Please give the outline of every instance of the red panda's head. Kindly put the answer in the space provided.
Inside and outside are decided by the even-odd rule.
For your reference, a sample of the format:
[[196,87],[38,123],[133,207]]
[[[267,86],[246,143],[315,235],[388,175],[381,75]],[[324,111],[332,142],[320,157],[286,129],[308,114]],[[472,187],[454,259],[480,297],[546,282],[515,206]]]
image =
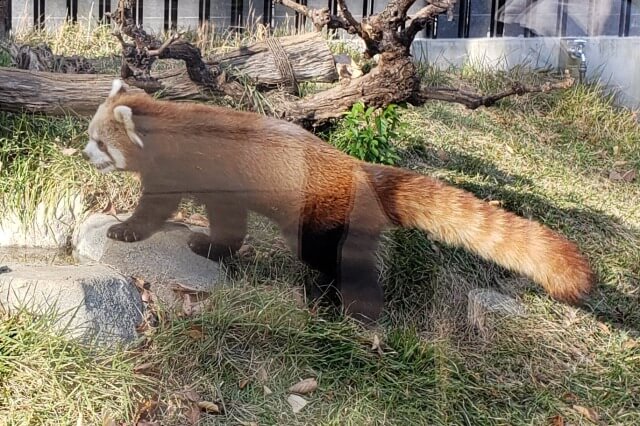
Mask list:
[[126,92],[126,87],[120,78],[113,81],[112,88],[106,101],[100,105],[89,126],[89,140],[83,151],[84,156],[101,172],[106,173],[116,170],[123,170],[136,171],[136,159],[139,158],[144,145],[142,140],[136,131],[131,108],[117,102],[118,98]]

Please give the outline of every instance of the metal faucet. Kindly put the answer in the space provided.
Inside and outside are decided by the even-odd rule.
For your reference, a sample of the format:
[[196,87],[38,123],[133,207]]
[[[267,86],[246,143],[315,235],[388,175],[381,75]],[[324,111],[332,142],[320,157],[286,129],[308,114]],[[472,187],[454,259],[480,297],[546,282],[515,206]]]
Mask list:
[[587,65],[587,61],[586,56],[584,52],[584,48],[587,42],[583,39],[575,39],[573,40],[568,40],[568,52],[571,58],[580,60],[579,71],[579,80],[581,84],[586,78]]

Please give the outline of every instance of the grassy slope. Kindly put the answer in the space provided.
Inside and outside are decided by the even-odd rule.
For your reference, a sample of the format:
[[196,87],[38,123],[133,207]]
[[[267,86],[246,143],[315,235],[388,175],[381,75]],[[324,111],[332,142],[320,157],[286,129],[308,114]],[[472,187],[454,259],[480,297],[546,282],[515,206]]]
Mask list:
[[[0,322],[0,416],[9,424],[70,424],[81,415],[86,423],[99,423],[106,418],[130,421],[147,406],[166,424],[185,424],[189,412],[183,394],[185,386],[196,391],[202,399],[222,401],[227,415],[201,418],[202,423],[327,424],[544,424],[558,414],[574,424],[590,424],[577,406],[591,408],[607,424],[640,424],[640,314],[638,310],[640,279],[640,187],[637,183],[613,182],[606,177],[612,168],[640,168],[640,131],[630,112],[616,112],[595,89],[582,88],[561,93],[507,100],[498,107],[471,112],[454,105],[436,103],[403,112],[407,135],[400,143],[405,167],[438,176],[488,199],[499,200],[509,209],[541,221],[576,240],[592,261],[601,281],[589,307],[578,311],[544,298],[530,283],[461,250],[448,248],[412,231],[391,231],[381,253],[388,303],[383,325],[377,332],[387,346],[382,357],[370,349],[372,334],[339,320],[298,307],[290,286],[300,284],[306,271],[282,247],[271,226],[255,219],[252,226],[254,253],[228,264],[230,287],[212,295],[210,309],[190,319],[162,311],[158,327],[147,332],[143,345],[130,352],[118,350],[115,355],[91,356],[87,349],[60,339],[49,330],[51,315],[36,319],[25,314]],[[11,193],[32,180],[46,182],[56,175],[72,185],[85,181],[103,189],[126,208],[133,192],[117,190],[130,182],[117,177],[98,178],[75,156],[62,155],[59,147],[82,145],[72,139],[83,131],[84,124],[65,119],[46,120],[7,114],[0,116],[0,184]],[[522,299],[530,313],[526,318],[494,322],[491,337],[478,336],[465,325],[466,293],[470,288],[495,286]],[[299,379],[318,376],[319,388],[301,413],[293,415],[286,403],[286,389]],[[470,84],[488,91],[505,79],[465,69],[462,76]],[[48,193],[44,183],[32,198]],[[274,392],[265,396],[264,385]]]

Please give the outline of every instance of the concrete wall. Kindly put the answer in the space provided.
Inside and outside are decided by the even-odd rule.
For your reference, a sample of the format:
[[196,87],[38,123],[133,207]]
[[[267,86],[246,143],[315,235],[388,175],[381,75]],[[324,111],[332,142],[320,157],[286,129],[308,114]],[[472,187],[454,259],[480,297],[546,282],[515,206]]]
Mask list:
[[[538,38],[498,38],[441,40],[433,39],[416,39],[412,47],[412,53],[416,59],[439,67],[460,66],[466,63],[478,64],[497,69],[508,69],[521,63],[535,68],[555,67],[567,59],[563,39],[550,37]],[[619,91],[619,102],[637,110],[640,106],[640,37],[622,37],[602,36],[600,37],[586,37],[587,43],[585,50],[588,65],[586,78],[598,80]]]

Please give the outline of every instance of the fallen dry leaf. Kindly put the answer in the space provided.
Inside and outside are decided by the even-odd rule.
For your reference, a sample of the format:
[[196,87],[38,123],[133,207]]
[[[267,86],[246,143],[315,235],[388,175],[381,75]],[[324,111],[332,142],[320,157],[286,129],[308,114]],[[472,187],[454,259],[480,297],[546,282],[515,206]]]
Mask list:
[[198,403],[197,401],[197,406],[202,410],[209,413],[218,414],[221,412],[219,407],[216,403],[208,401],[199,401]]
[[248,378],[244,378],[244,379],[239,380],[238,386],[240,390],[242,390],[248,385],[250,381]]
[[264,396],[267,396],[272,394],[273,392],[270,388],[265,385],[263,385],[263,392]]
[[60,151],[63,156],[71,156],[75,154],[78,150],[74,148],[66,147],[68,148],[61,148]]
[[316,378],[307,378],[291,386],[288,390],[289,392],[298,394],[305,395],[312,392],[317,389],[318,385]]
[[609,327],[605,324],[600,322],[597,322],[596,324],[599,329],[603,332],[608,334],[610,331]]
[[195,340],[199,340],[204,338],[204,334],[201,327],[196,326],[192,326],[187,332],[188,336]]
[[154,299],[152,294],[149,290],[145,289],[143,289],[141,293],[141,299],[143,303],[147,303],[147,304],[153,301],[153,299]]
[[628,339],[622,343],[622,349],[627,350],[631,350],[639,346],[640,344],[638,341],[634,340],[629,338],[630,339]]
[[107,205],[102,211],[102,213],[113,216],[117,216],[117,212],[111,200],[109,200]]
[[201,411],[200,407],[196,404],[191,404],[189,407],[189,411],[187,415],[190,425],[196,426],[200,421],[201,417]]
[[146,363],[140,364],[134,367],[133,371],[135,372],[133,373],[139,373],[148,370],[154,366],[154,363],[152,362],[148,362]]
[[112,417],[108,415],[104,415],[102,422],[102,426],[116,426],[116,422]]
[[298,287],[294,287],[292,290],[292,295],[294,302],[295,306],[299,308],[304,308],[306,305],[303,291],[302,289]]
[[185,386],[183,390],[184,391],[178,392],[178,396],[191,402],[195,403],[201,400],[201,398],[198,392],[197,392],[192,388],[188,386]]
[[206,291],[193,287],[180,283],[175,283],[170,286],[171,290],[178,293],[192,294],[204,297],[210,295],[210,292]]
[[620,181],[622,180],[622,176],[619,172],[615,170],[611,170],[609,173],[609,179],[613,181]]
[[630,169],[622,174],[622,180],[626,182],[632,182],[636,179],[637,175],[637,171],[634,169]]
[[287,401],[291,407],[293,413],[297,413],[301,411],[308,403],[309,402],[299,395],[292,394],[287,397]]
[[437,156],[441,161],[445,162],[449,160],[450,158],[449,154],[444,150],[443,149],[439,149],[437,152]]
[[256,375],[257,379],[262,382],[266,382],[268,379],[268,374],[266,370],[262,367],[261,367],[257,370]]
[[550,419],[550,424],[553,426],[565,426],[565,422],[564,418],[560,415],[556,415]]
[[254,254],[255,253],[255,249],[252,245],[248,244],[244,244],[237,250],[237,255],[243,257],[247,257]]
[[599,419],[599,415],[598,414],[595,410],[591,408],[578,405],[573,405],[573,409],[581,415],[591,421],[595,423],[597,423]]
[[376,333],[373,337],[373,340],[371,348],[372,351],[376,351],[381,357],[383,354],[383,352],[381,347],[381,343],[379,338],[377,334]]

